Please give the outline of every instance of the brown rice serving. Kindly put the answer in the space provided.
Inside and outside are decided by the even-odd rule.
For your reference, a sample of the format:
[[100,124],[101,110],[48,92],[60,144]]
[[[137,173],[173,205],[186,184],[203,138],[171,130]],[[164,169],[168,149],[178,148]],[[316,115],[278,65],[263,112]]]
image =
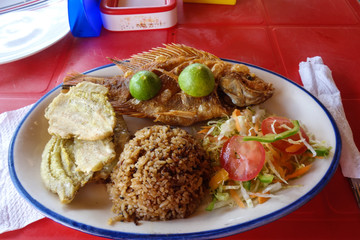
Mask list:
[[187,217],[195,211],[199,205],[207,189],[209,170],[209,164],[201,147],[192,136],[183,129],[157,125],[142,129],[135,133],[135,137],[126,144],[119,161],[111,175],[111,181],[108,185],[108,189],[113,205],[113,212],[118,215],[109,221],[127,221],[150,220],[150,221],[176,219]]

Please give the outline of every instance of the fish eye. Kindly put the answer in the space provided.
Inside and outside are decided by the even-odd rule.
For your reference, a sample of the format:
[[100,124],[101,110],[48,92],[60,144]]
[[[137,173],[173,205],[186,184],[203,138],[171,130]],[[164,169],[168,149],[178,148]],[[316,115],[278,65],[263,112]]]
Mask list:
[[246,74],[245,77],[246,79],[251,81],[254,80],[254,77],[249,74]]

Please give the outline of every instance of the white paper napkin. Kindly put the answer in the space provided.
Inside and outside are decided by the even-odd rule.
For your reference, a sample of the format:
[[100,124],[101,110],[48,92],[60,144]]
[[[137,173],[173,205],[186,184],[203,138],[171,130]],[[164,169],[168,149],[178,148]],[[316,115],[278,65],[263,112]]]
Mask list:
[[322,102],[332,115],[336,122],[339,129],[342,141],[342,150],[340,160],[340,165],[344,176],[351,178],[360,178],[360,154],[353,140],[353,134],[345,115],[341,99],[341,95],[332,77],[331,71],[323,62],[322,57],[316,56],[318,57],[308,58],[306,62],[301,62],[299,65],[299,71],[304,87]]
[[21,120],[30,109],[32,105],[13,111],[7,112],[0,114],[0,233],[17,229],[24,227],[27,225],[44,217],[27,202],[20,195],[15,188],[10,178],[8,167],[8,150],[11,139],[16,128]]

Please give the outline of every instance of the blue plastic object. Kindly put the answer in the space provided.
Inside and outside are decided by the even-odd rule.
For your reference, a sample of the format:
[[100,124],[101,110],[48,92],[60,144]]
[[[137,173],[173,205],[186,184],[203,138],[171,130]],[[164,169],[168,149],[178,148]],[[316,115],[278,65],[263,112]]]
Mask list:
[[100,0],[68,0],[68,13],[69,23],[72,34],[76,37],[95,37],[99,36],[102,28],[102,23],[99,6],[100,4]]

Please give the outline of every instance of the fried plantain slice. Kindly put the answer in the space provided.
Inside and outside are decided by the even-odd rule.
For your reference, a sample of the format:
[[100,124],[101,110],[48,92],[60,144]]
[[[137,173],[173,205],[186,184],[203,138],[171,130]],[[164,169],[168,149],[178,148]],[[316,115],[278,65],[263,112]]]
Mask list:
[[49,121],[49,125],[48,132],[53,135],[66,139],[72,138],[73,137],[82,140],[90,140],[92,141],[106,138],[113,135],[113,131],[116,121],[115,112],[107,98],[108,89],[101,85],[88,82],[83,82],[72,88],[66,93],[60,93],[50,104],[45,111],[45,116]]

